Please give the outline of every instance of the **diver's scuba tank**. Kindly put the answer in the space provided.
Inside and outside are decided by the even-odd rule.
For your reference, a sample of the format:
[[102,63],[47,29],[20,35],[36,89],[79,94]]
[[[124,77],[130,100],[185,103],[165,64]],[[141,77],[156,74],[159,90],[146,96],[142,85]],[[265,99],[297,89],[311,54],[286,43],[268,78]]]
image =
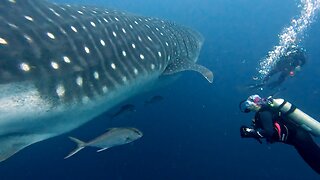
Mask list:
[[295,106],[288,102],[283,99],[277,99],[269,98],[267,99],[271,102],[270,105],[271,107],[275,108],[281,112],[282,114],[283,115],[288,117],[288,121],[289,120],[298,126],[309,132],[315,136],[320,136],[320,122],[319,122],[305,113],[303,112]]

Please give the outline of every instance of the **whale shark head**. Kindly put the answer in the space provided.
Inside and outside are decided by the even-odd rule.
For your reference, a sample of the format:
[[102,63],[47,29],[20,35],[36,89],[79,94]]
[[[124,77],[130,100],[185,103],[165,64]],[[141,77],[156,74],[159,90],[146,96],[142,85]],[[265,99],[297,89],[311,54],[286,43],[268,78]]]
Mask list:
[[203,40],[200,34],[188,28],[180,26],[174,23],[154,18],[135,15],[116,10],[73,5],[61,5],[42,0],[1,0],[0,5],[0,128],[0,161],[4,160],[25,147],[36,142],[67,132],[76,128],[128,98],[144,90],[146,85],[155,82],[159,76],[174,74],[181,71],[190,70],[200,72],[208,81],[212,82],[213,76],[212,72],[200,65],[196,64]]

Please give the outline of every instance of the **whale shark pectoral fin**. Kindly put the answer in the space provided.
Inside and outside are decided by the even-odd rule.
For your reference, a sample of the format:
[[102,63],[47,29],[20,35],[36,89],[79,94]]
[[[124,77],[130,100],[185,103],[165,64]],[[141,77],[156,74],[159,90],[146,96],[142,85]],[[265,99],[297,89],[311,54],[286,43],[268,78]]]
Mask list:
[[201,65],[199,65],[187,59],[187,60],[176,59],[176,60],[171,63],[168,65],[163,73],[163,75],[169,75],[177,73],[183,71],[192,70],[190,71],[195,71],[201,73],[211,84],[213,81],[214,76],[213,73],[209,69]]
[[42,135],[36,135],[30,134],[32,135],[9,135],[1,136],[0,139],[0,162],[4,161],[12,156],[24,148],[32,144],[40,141],[44,139]]

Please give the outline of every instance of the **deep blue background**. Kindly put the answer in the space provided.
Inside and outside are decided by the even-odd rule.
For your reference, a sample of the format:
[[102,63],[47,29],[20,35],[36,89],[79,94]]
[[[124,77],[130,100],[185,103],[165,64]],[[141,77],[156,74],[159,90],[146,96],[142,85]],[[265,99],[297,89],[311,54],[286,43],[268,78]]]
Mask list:
[[[288,25],[291,18],[299,14],[298,1],[285,0],[134,0],[111,1],[107,0],[72,0],[54,0],[58,2],[68,2],[116,8],[143,15],[159,17],[189,26],[201,32],[206,40],[198,63],[205,65],[215,73],[214,83],[210,84],[197,73],[185,72],[173,83],[163,88],[139,96],[128,101],[137,104],[137,112],[122,116],[112,121],[105,115],[97,118],[84,126],[70,133],[30,146],[0,165],[0,179],[110,179],[114,180],[121,179],[243,179],[320,179],[318,175],[308,167],[293,148],[287,145],[280,144],[262,145],[251,139],[240,139],[239,134],[239,127],[243,124],[249,124],[253,114],[243,114],[239,112],[238,105],[239,101],[256,92],[244,90],[244,85],[251,82],[251,77],[255,75],[259,60],[278,42],[278,35],[284,26]],[[309,60],[302,72],[284,84],[285,89],[281,91],[278,95],[295,104],[317,119],[320,119],[319,113],[320,97],[320,74],[319,65],[320,49],[319,22],[315,22],[307,32],[303,44],[308,51]],[[74,148],[74,144],[66,138],[69,134],[84,140],[88,140],[103,133],[107,128],[116,126],[133,126],[144,131],[144,137],[132,144],[113,148],[101,153],[95,153],[95,149],[85,149],[75,156],[67,160],[62,158]],[[158,94],[166,98],[161,102],[144,108],[143,103],[147,98]],[[273,92],[257,92],[266,95]]]

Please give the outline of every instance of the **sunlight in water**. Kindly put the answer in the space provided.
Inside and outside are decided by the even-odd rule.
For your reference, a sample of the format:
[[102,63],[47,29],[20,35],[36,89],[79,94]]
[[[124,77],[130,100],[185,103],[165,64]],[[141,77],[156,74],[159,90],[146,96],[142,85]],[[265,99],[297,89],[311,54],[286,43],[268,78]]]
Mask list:
[[269,51],[267,57],[266,57],[260,61],[260,66],[258,70],[260,79],[263,79],[273,67],[284,53],[286,53],[287,50],[290,46],[299,44],[299,43],[303,38],[304,31],[308,28],[313,21],[314,17],[318,11],[320,6],[320,0],[301,0],[301,13],[299,17],[292,20],[290,25],[289,27],[285,27],[282,32],[279,36],[279,44],[275,46],[274,46],[273,50]]

